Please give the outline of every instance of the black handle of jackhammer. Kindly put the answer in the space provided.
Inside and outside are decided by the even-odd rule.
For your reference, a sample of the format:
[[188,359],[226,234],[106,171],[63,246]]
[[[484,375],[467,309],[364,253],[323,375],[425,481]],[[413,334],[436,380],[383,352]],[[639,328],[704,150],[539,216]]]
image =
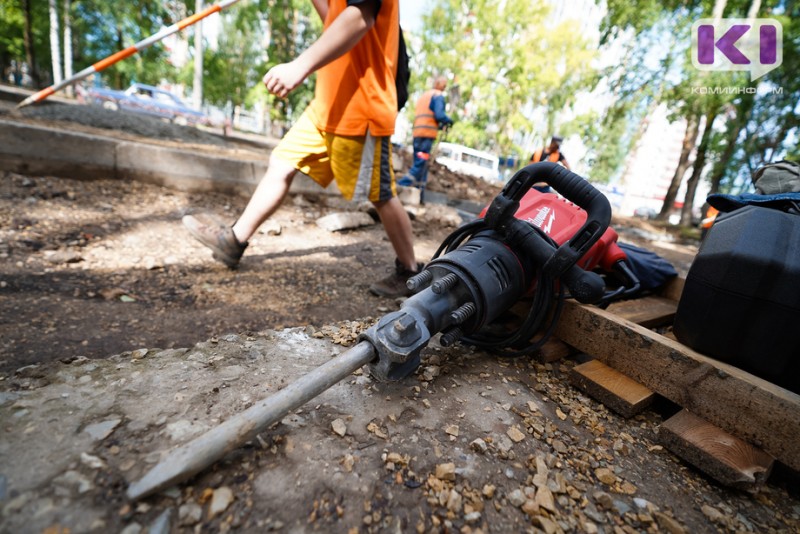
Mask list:
[[611,208],[607,198],[583,178],[560,165],[550,162],[541,162],[526,166],[515,174],[488,208],[485,218],[488,225],[507,235],[519,230],[513,216],[519,207],[519,202],[536,182],[546,182],[566,198],[586,211],[588,219],[572,237],[553,252],[553,247],[542,239],[526,239],[526,246],[536,249],[536,256],[542,259],[546,256],[543,269],[546,274],[554,278],[561,278],[579,302],[593,302],[602,297],[604,285],[601,278],[576,266],[577,261],[597,242],[607,229],[611,218]]
[[486,221],[491,227],[497,227],[496,223],[504,224],[502,220],[513,215],[519,207],[519,202],[535,183],[544,181],[569,200],[587,212],[587,219],[583,226],[565,243],[560,246],[544,267],[545,271],[553,277],[561,277],[592,247],[608,228],[611,218],[611,208],[607,198],[583,178],[562,166],[551,162],[541,162],[528,165],[515,174],[487,210]]

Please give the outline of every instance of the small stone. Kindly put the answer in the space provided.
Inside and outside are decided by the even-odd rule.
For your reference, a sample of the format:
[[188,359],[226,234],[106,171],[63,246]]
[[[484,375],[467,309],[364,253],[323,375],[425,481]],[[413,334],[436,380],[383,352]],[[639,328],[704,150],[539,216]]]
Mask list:
[[445,429],[445,433],[446,433],[451,436],[458,437],[459,435],[459,429],[458,425],[448,425]]
[[593,497],[596,503],[601,507],[606,510],[611,510],[613,507],[613,500],[610,495],[604,492],[598,491],[593,494]]
[[541,487],[536,491],[535,501],[538,506],[547,510],[551,512],[555,512],[555,504],[553,495],[551,491],[546,487]]
[[671,534],[685,534],[686,530],[673,518],[661,512],[655,512],[656,521],[660,527]]
[[202,510],[201,506],[194,502],[190,502],[180,506],[178,514],[179,518],[179,526],[192,526],[200,522],[202,515]]
[[345,436],[347,429],[345,422],[342,419],[338,418],[331,423],[332,430],[341,437]]
[[483,486],[482,491],[482,495],[488,499],[492,499],[494,496],[496,490],[496,486],[489,484],[487,484]]
[[596,468],[595,471],[595,475],[599,481],[607,485],[613,485],[616,481],[616,477],[610,469],[606,468]]
[[628,504],[623,501],[618,499],[613,499],[613,505],[614,507],[620,515],[624,515],[630,512],[632,508]]
[[464,516],[464,520],[468,523],[475,523],[481,520],[481,512],[477,511],[474,511],[469,513]]
[[224,512],[233,501],[234,500],[233,491],[229,488],[224,486],[214,490],[208,513],[208,519],[211,519]]
[[93,469],[100,469],[105,467],[105,463],[99,458],[95,456],[91,455],[87,453],[81,453],[80,460],[81,458],[81,463]]
[[346,472],[352,472],[355,462],[355,458],[350,454],[346,454],[340,462]]
[[398,465],[405,465],[406,463],[405,459],[400,454],[395,452],[392,452],[387,455],[386,460],[387,462],[392,463]]
[[503,453],[508,453],[513,447],[513,442],[505,435],[500,435],[498,439],[496,444],[498,449]]
[[521,507],[522,512],[530,516],[538,514],[540,507],[535,501],[531,499],[527,499]]
[[622,483],[620,487],[621,491],[625,494],[632,495],[636,493],[637,491],[637,487],[631,483],[627,481],[626,481]]
[[77,471],[70,470],[52,480],[54,484],[64,487],[70,487],[74,488],[76,487],[79,494],[83,494],[94,488],[92,482]]
[[455,467],[454,463],[447,463],[443,464],[436,465],[435,477],[441,480],[455,481]]
[[508,496],[508,500],[511,505],[515,507],[521,507],[527,500],[527,499],[523,491],[519,489],[512,491]]
[[461,512],[462,502],[462,497],[456,490],[451,490],[449,496],[447,500],[446,507],[449,511],[457,513]]
[[518,443],[525,439],[525,434],[520,431],[516,426],[512,426],[512,427],[508,429],[506,433],[510,439],[517,443]]
[[538,524],[546,534],[554,534],[558,532],[559,528],[557,524],[551,520],[542,516],[536,516],[533,520],[533,522]]
[[112,419],[89,425],[85,427],[83,431],[89,434],[92,439],[96,441],[102,440],[109,436],[117,426],[121,423],[121,419]]
[[563,413],[563,412],[560,408],[556,408],[556,414],[559,419],[563,421],[566,420],[567,416],[567,415]]
[[488,450],[488,446],[484,440],[479,437],[470,443],[470,448],[473,450],[482,454]]
[[713,507],[708,505],[703,505],[701,508],[702,513],[711,521],[715,523],[721,523],[724,519],[724,515],[720,511]]

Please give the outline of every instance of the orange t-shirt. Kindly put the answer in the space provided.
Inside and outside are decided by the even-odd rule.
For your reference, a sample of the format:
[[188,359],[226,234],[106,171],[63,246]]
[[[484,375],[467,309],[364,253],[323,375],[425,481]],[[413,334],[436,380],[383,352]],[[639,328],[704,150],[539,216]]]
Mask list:
[[[398,0],[383,0],[374,25],[351,50],[317,71],[315,96],[308,109],[310,118],[320,130],[339,135],[364,135],[367,130],[374,136],[389,136],[393,134],[397,112],[397,99],[395,82],[399,39],[399,9]],[[324,25],[325,30],[347,6],[346,0],[329,0],[328,12]]]

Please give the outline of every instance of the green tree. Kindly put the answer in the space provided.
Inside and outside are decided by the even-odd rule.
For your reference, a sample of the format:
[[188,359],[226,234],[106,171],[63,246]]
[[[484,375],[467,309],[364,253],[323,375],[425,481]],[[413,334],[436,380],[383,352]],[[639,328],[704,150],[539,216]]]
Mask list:
[[[794,72],[786,63],[797,37],[789,17],[782,17],[780,12],[796,10],[793,2],[748,0],[716,1],[707,0],[678,2],[672,1],[661,2],[649,1],[633,4],[619,0],[608,0],[609,10],[603,25],[606,38],[628,34],[637,42],[659,26],[659,21],[670,20],[675,21],[662,36],[682,35],[683,48],[677,47],[673,65],[680,68],[658,100],[668,105],[674,117],[687,119],[689,127],[679,159],[679,164],[659,217],[666,218],[672,207],[677,189],[687,169],[691,167],[681,220],[683,225],[690,222],[696,188],[703,177],[710,177],[713,192],[742,177],[736,166],[752,167],[755,163],[787,149],[787,140],[796,139],[798,90]],[[694,20],[710,16],[740,17],[751,16],[777,16],[784,20],[784,66],[768,74],[762,85],[750,83],[742,74],[725,72],[699,73],[689,62],[687,30]],[[746,92],[718,92],[694,93],[691,87],[746,88]],[[764,84],[786,88],[783,100],[757,90]],[[695,160],[689,164],[689,155],[695,151]]]
[[[508,154],[521,152],[520,140],[548,136],[558,124],[559,112],[571,104],[574,96],[579,90],[589,85],[592,72],[590,63],[597,53],[591,43],[573,31],[568,20],[554,25],[547,22],[551,4],[543,1],[506,2],[501,0],[479,0],[468,5],[456,0],[437,0],[423,18],[420,50],[414,50],[414,89],[425,88],[433,76],[441,73],[451,75],[458,92],[457,107],[451,98],[451,113],[457,120],[447,138],[467,145]],[[531,121],[537,110],[544,120]]]

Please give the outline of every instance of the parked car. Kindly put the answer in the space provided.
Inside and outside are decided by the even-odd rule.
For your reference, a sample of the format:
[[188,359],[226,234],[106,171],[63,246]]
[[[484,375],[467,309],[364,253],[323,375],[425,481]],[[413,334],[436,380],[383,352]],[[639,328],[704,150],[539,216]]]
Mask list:
[[650,207],[643,206],[635,209],[633,215],[640,218],[653,220],[657,217],[658,213],[655,209]]
[[182,125],[210,125],[210,121],[206,115],[187,106],[176,96],[168,91],[152,86],[138,83],[134,83],[124,91],[96,88],[88,89],[88,100],[92,103],[100,105],[107,109],[114,110],[121,110],[163,118]]

